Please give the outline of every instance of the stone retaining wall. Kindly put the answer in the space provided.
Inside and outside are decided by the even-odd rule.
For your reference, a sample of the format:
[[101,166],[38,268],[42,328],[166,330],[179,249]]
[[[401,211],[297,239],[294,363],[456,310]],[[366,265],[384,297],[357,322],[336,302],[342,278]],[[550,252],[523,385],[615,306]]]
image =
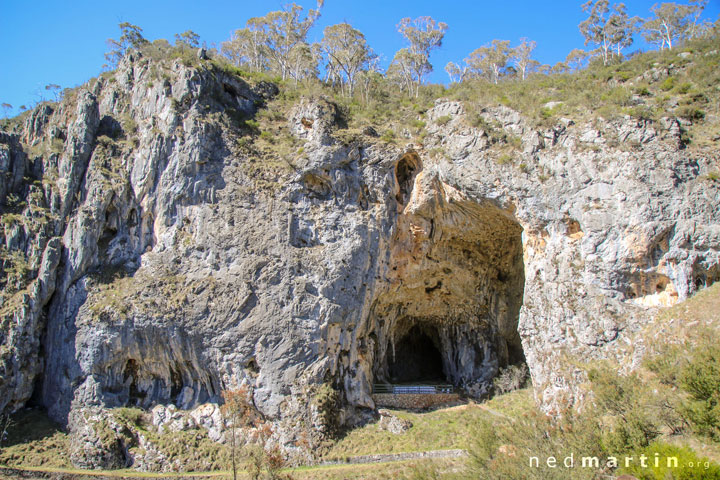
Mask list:
[[402,409],[424,409],[432,407],[447,406],[453,405],[461,403],[460,396],[455,393],[451,394],[373,394],[372,397],[377,407],[395,408]]

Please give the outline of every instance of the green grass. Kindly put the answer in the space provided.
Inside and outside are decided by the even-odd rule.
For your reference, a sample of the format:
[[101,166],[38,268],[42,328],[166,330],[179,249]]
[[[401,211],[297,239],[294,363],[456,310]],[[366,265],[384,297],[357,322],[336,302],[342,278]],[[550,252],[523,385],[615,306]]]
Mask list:
[[423,478],[437,478],[435,477],[426,477],[427,472],[438,472],[443,476],[462,469],[466,459],[458,458],[453,459],[420,459],[372,464],[336,465],[330,466],[289,469],[286,472],[291,474],[293,479],[304,480],[391,480],[410,479],[419,480]]
[[536,407],[531,387],[496,396],[486,402],[478,405],[482,408],[486,408],[490,411],[497,412],[512,418],[517,418]]
[[[661,442],[655,442],[641,452],[649,459],[654,459],[657,454],[661,460],[656,467],[655,461],[649,461],[646,468],[633,464],[630,468],[621,467],[618,472],[635,476],[640,480],[665,480],[669,478],[680,479],[720,479],[720,465],[712,463],[708,458],[699,457],[691,448],[676,446]],[[668,465],[665,459],[669,457],[677,458],[677,467]]]
[[[425,459],[387,462],[376,464],[314,466],[284,469],[283,474],[289,475],[291,479],[306,480],[376,480],[417,479],[427,470],[448,471],[455,471],[463,467],[464,459]],[[219,478],[228,479],[232,478],[232,473],[228,470],[209,472],[161,473],[140,472],[129,469],[125,469],[110,471],[91,471],[71,468],[35,467],[23,467],[22,470],[30,472],[39,472],[69,475],[77,475],[79,480],[85,475],[96,477],[119,478],[148,478],[153,479],[192,478]],[[238,471],[238,479],[248,479],[252,477],[246,471]]]
[[518,415],[532,403],[532,394],[529,388],[496,397],[491,401],[481,404],[471,404],[422,413],[415,413],[399,410],[390,410],[394,415],[412,422],[413,426],[406,432],[399,434],[393,434],[378,428],[377,424],[371,424],[348,432],[324,455],[324,459],[342,459],[353,456],[375,454],[385,454],[450,449],[467,449],[471,442],[471,434],[475,425],[482,421]]
[[69,448],[69,438],[58,426],[51,422],[45,414],[39,410],[33,409],[31,410],[24,410],[13,416],[13,423],[8,432],[8,437],[0,451],[0,464],[11,466],[41,466],[49,468],[71,468],[68,452]]
[[643,341],[651,348],[651,353],[658,354],[660,353],[657,347],[665,348],[666,345],[674,345],[685,346],[696,345],[706,337],[705,329],[709,328],[720,332],[720,281],[709,287],[701,290],[692,297],[667,309],[661,311],[656,318],[647,324],[640,336]]

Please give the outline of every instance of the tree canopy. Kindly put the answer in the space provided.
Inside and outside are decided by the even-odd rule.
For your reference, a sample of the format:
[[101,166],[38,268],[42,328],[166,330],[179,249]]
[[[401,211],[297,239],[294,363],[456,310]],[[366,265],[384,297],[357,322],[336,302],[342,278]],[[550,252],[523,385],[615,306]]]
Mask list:
[[282,10],[273,11],[261,17],[255,17],[248,20],[245,28],[237,30],[229,41],[222,43],[222,52],[238,66],[245,65],[256,71],[268,69],[277,74],[284,80],[290,78],[298,80],[316,72],[317,61],[306,41],[308,32],[319,17],[323,2],[319,0],[317,9],[311,10],[303,17],[303,7],[294,3],[284,6]]
[[585,46],[592,44],[598,48],[605,65],[609,64],[614,57],[620,57],[623,49],[632,45],[634,35],[641,20],[637,17],[628,17],[626,6],[622,3],[610,5],[608,0],[589,0],[581,6],[585,12],[589,14],[588,18],[579,25],[580,31],[585,39]]
[[188,30],[180,34],[175,34],[175,42],[176,46],[184,47],[189,48],[195,48],[199,47],[199,35],[191,30]]
[[479,48],[470,53],[469,57],[465,60],[471,73],[476,76],[483,76],[492,82],[497,84],[508,62],[511,51],[509,46],[511,41],[505,40],[493,40],[491,44]]
[[520,44],[511,50],[510,58],[515,65],[517,70],[521,75],[521,79],[525,80],[528,73],[529,73],[539,66],[541,64],[536,60],[532,59],[532,53],[538,44],[536,42],[523,37]]
[[114,68],[129,48],[138,48],[149,42],[142,35],[143,29],[138,26],[130,24],[129,22],[123,22],[118,25],[121,31],[120,39],[108,39],[106,43],[110,49],[105,55],[105,57],[110,67]]
[[335,24],[324,29],[324,36],[319,45],[321,52],[327,60],[326,68],[328,79],[333,82],[337,79],[343,89],[347,88],[347,94],[352,97],[358,73],[368,69],[370,63],[376,56],[368,45],[364,35],[358,30],[346,23]]
[[707,0],[691,0],[689,4],[685,5],[673,3],[667,3],[655,4],[651,9],[653,16],[643,22],[644,37],[648,43],[658,45],[661,50],[666,48],[671,50],[674,43],[680,40],[697,36],[704,26],[699,23],[700,14],[707,4]]
[[397,26],[398,31],[405,37],[409,47],[399,50],[392,61],[400,75],[410,87],[415,84],[415,93],[417,97],[419,85],[423,84],[427,75],[432,72],[432,66],[429,60],[431,51],[441,46],[448,25],[443,22],[439,22],[428,16],[423,16],[413,19],[407,17],[402,19]]

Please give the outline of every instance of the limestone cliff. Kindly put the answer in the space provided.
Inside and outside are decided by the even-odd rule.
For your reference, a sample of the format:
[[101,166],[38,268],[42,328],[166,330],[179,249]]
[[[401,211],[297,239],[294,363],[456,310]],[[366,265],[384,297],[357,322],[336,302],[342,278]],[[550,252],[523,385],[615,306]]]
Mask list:
[[[440,99],[425,115],[428,126],[423,144],[391,145],[371,134],[340,137],[341,117],[333,103],[315,97],[301,100],[288,120],[287,131],[302,143],[289,166],[264,164],[248,145],[248,120],[278,92],[276,86],[262,82],[253,84],[213,66],[187,67],[178,60],[159,77],[155,62],[132,52],[112,75],[100,76],[58,104],[38,106],[12,132],[0,132],[0,193],[4,281],[0,314],[0,408],[12,412],[33,398],[81,438],[87,437],[87,411],[126,405],[194,407],[220,401],[221,391],[247,384],[259,413],[277,424],[278,441],[289,446],[305,428],[330,428],[311,400],[319,385],[328,384],[339,392],[339,410],[330,423],[354,424],[373,410],[372,384],[439,377],[478,398],[488,394],[499,368],[526,358],[538,398],[549,410],[567,407],[584,397],[582,361],[622,356],[631,333],[658,307],[672,304],[720,278],[720,187],[704,177],[718,158],[696,158],[683,149],[681,122],[666,116],[659,125],[635,119],[576,124],[568,118],[549,128],[536,128],[506,106],[482,109],[483,126],[472,127],[462,103]],[[517,164],[503,162],[489,126],[520,139]],[[124,460],[109,458],[101,465],[116,465]],[[94,465],[80,455],[76,463]]]

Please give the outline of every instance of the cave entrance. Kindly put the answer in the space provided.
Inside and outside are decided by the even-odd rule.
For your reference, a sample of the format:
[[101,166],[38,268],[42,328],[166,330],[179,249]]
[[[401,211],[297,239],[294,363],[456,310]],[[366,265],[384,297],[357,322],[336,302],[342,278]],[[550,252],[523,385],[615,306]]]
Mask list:
[[388,374],[390,382],[395,384],[416,383],[443,383],[447,381],[444,373],[442,357],[437,339],[439,338],[437,331],[433,328],[422,328],[418,325],[414,325],[395,346],[394,353],[388,363]]
[[494,378],[507,366],[525,362],[518,326],[524,295],[525,273],[523,241],[523,229],[510,207],[503,207],[490,200],[473,200],[465,197],[440,178],[421,171],[422,165],[416,155],[406,153],[398,161],[396,172],[398,189],[396,200],[401,208],[391,246],[387,275],[387,287],[373,302],[367,340],[372,352],[372,385],[420,383],[450,384],[476,399],[492,395]]
[[405,205],[408,201],[412,190],[415,177],[421,169],[421,163],[419,157],[414,153],[407,153],[397,162],[395,169],[395,173],[398,189],[396,196],[396,200],[399,205]]

